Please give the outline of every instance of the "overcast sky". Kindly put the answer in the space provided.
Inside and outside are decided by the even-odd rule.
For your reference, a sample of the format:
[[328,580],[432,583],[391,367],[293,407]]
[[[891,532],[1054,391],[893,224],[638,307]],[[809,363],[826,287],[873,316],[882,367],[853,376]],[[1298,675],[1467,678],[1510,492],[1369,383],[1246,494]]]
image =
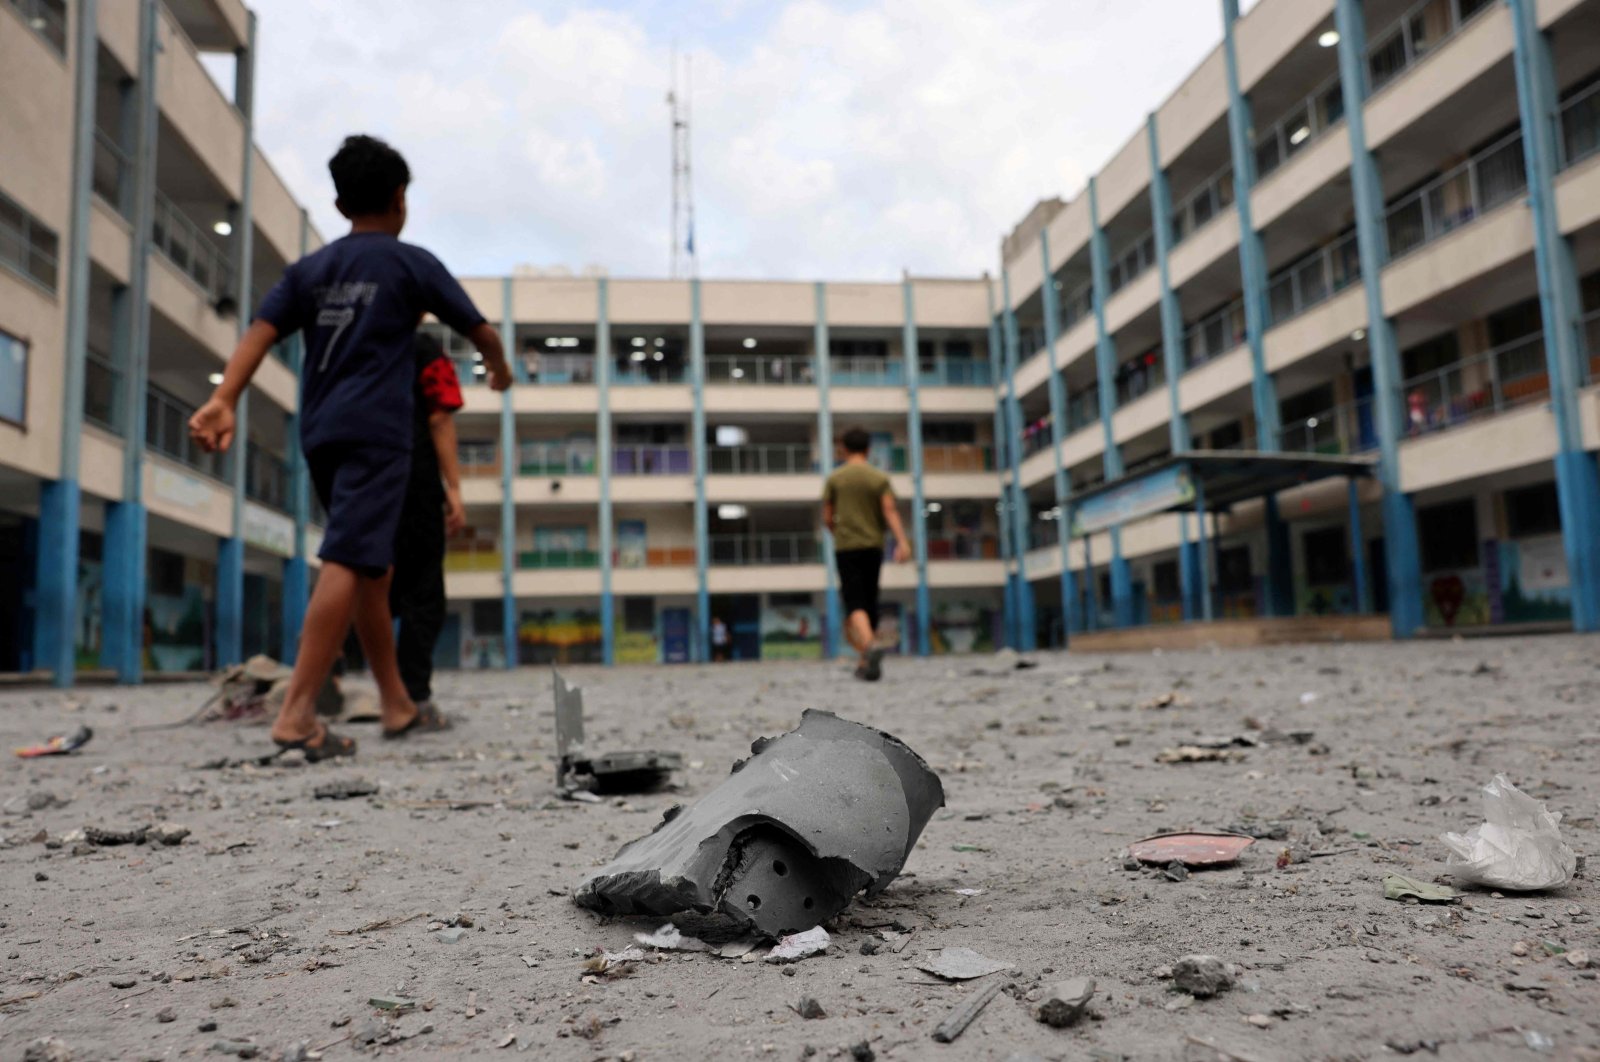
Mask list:
[[669,268],[670,128],[665,96],[673,47],[692,56],[696,240],[702,275],[799,279],[971,274],[996,267],[998,239],[1041,197],[1074,194],[1220,39],[1220,0],[617,0],[592,4],[559,0],[255,0],[259,26],[257,138],[326,236],[343,232],[324,164],[344,134],[359,131],[386,137],[405,153],[414,173],[407,238],[434,249],[458,274],[500,274],[520,265],[603,268],[616,276],[664,276]]

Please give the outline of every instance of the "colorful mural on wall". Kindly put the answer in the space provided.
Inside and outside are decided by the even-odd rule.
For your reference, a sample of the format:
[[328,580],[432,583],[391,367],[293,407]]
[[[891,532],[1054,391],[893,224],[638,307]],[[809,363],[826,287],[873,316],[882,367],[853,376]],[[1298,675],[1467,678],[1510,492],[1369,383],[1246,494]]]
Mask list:
[[933,604],[930,622],[930,648],[935,654],[985,652],[993,651],[991,610],[968,601],[941,601]]
[[598,610],[573,609],[559,610],[523,611],[519,625],[517,659],[520,664],[566,664],[599,662],[602,654],[601,622]]
[[163,672],[196,671],[205,670],[207,637],[206,604],[201,586],[187,585],[182,595],[150,594],[147,599],[148,632],[149,646],[147,655],[151,668]]
[[768,605],[762,609],[760,659],[772,660],[822,659],[821,632],[822,628],[819,610],[812,605],[776,606]]

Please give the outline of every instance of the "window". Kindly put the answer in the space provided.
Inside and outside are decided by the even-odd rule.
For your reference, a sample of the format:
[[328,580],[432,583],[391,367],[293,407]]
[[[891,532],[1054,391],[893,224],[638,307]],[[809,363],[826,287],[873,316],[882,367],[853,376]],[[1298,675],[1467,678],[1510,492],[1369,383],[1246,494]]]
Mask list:
[[1512,539],[1558,533],[1562,530],[1556,484],[1552,481],[1528,487],[1508,490],[1504,494],[1508,533]]
[[183,556],[160,549],[152,548],[148,555],[149,569],[148,577],[150,590],[153,594],[180,597],[184,594],[184,573],[185,565]]
[[655,629],[655,599],[653,596],[629,597],[623,599],[624,631],[628,633],[653,633]]
[[1249,591],[1255,586],[1251,570],[1250,551],[1246,544],[1234,547],[1220,548],[1217,552],[1217,584],[1219,589],[1225,593]]
[[1460,357],[1458,337],[1454,332],[1448,332],[1413,346],[1402,352],[1401,357],[1404,376],[1409,380],[1456,363]]
[[1474,499],[1468,498],[1418,509],[1417,518],[1423,571],[1430,572],[1476,567],[1479,563],[1476,507]]
[[1540,302],[1535,298],[1521,302],[1489,315],[1487,321],[1490,342],[1493,347],[1498,347],[1541,331],[1543,326]]
[[1349,569],[1345,530],[1341,526],[1304,532],[1303,538],[1307,583],[1314,586],[1345,583],[1349,576]]
[[27,373],[28,365],[28,345],[23,341],[0,331],[0,419],[23,427],[26,423]]
[[1167,602],[1179,599],[1181,595],[1179,563],[1175,559],[1156,563],[1153,567],[1153,581],[1155,598],[1159,601]]
[[502,633],[503,618],[502,614],[503,602],[498,600],[477,600],[472,602],[472,632],[477,636]]
[[4,193],[0,193],[0,263],[53,292],[57,291],[57,270],[58,238],[54,230],[45,225]]

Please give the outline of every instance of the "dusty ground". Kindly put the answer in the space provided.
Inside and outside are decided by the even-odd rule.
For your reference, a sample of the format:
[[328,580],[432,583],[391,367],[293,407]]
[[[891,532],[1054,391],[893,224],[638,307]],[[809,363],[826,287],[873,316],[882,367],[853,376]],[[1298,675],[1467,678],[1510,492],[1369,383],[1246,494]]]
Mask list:
[[[819,663],[579,671],[597,744],[677,747],[692,762],[681,791],[590,806],[553,802],[548,678],[540,671],[445,676],[442,700],[462,721],[456,732],[393,745],[366,728],[360,758],[340,766],[200,769],[201,762],[261,751],[264,730],[229,723],[136,733],[131,727],[182,717],[204,694],[199,686],[0,692],[0,742],[8,747],[88,721],[97,735],[78,756],[0,766],[0,1058],[17,1059],[37,1036],[58,1036],[78,1059],[201,1057],[219,1040],[251,1041],[269,1058],[301,1042],[333,1059],[357,1055],[356,1038],[410,1036],[375,1050],[423,1059],[526,1050],[530,1057],[654,1059],[847,1057],[857,1043],[888,1059],[1379,1059],[1436,1039],[1439,1059],[1575,1058],[1600,1045],[1600,982],[1543,944],[1600,955],[1600,890],[1593,870],[1556,895],[1494,897],[1480,890],[1452,908],[1383,900],[1381,876],[1395,870],[1429,881],[1445,873],[1438,833],[1480,821],[1477,787],[1501,770],[1567,817],[1563,833],[1580,854],[1598,850],[1600,640],[1564,637],[1150,656],[1043,655],[1035,671],[1000,671],[989,658],[896,661],[875,689]],[[682,954],[637,964],[628,977],[584,983],[583,957],[599,946],[620,950],[642,926],[596,920],[565,897],[587,869],[654,825],[667,806],[708,792],[755,738],[789,729],[805,706],[824,707],[899,734],[941,772],[948,794],[900,879],[877,901],[856,904],[832,924],[833,948],[790,968]],[[1235,824],[1287,827],[1288,840],[1259,839],[1237,866],[1175,881],[1121,867],[1123,846],[1147,833]],[[935,984],[912,964],[942,946],[966,946],[1013,963],[1012,983],[953,1046],[929,1039],[945,1011],[986,983]],[[1312,743],[1249,748],[1238,763],[1158,764],[1158,751],[1195,735],[1239,733],[1247,720],[1315,731]],[[1092,1018],[1060,1032],[1034,1022],[1024,997],[1041,983],[1080,974],[1099,981]],[[1189,952],[1211,952],[1241,968],[1232,992],[1187,1004],[1155,971]],[[51,848],[34,837],[168,820],[194,832],[178,847]],[[474,921],[454,944],[429,931],[430,918],[351,933],[367,923],[417,914]],[[314,784],[358,777],[379,783],[376,797],[315,801]],[[861,953],[862,943],[892,921],[916,930],[904,952]],[[366,1001],[405,996],[430,1006],[394,1019]],[[1146,709],[1140,703],[1174,689],[1193,703]],[[828,1016],[804,1021],[791,1007],[814,996]],[[71,802],[22,813],[34,792]],[[1205,1053],[1187,1038],[1211,1040],[1233,1054]],[[1304,860],[1274,867],[1286,845]]]

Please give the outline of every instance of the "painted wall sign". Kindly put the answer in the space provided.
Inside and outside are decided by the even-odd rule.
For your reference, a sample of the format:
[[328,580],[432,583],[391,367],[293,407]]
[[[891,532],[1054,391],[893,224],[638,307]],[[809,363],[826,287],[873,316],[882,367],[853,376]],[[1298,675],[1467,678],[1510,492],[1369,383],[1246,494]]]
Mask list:
[[294,522],[284,514],[266,508],[256,503],[246,501],[243,511],[243,536],[246,542],[264,550],[286,557],[293,556]]
[[1079,537],[1162,512],[1195,500],[1195,488],[1187,465],[1177,465],[1170,468],[1130,480],[1072,506],[1070,530],[1073,537]]

